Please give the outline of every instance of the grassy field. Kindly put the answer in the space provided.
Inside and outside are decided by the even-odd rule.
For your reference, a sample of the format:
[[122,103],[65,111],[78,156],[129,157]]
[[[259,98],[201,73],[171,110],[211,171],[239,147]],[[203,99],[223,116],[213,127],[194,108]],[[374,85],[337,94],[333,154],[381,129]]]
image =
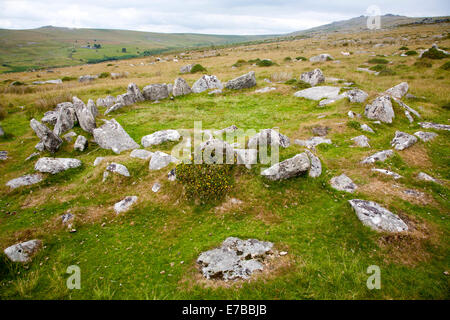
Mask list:
[[[53,73],[33,72],[0,75],[4,119],[0,122],[7,135],[0,140],[0,149],[9,151],[9,160],[0,162],[0,245],[1,249],[18,242],[37,238],[43,240],[44,247],[28,265],[10,264],[4,255],[0,257],[0,299],[448,299],[450,254],[449,227],[450,132],[436,131],[440,136],[430,142],[419,142],[377,166],[400,173],[404,178],[397,180],[370,172],[370,167],[358,163],[366,156],[388,148],[396,130],[412,133],[422,130],[417,123],[410,124],[397,104],[394,123],[377,125],[365,118],[355,120],[369,125],[376,131],[373,135],[356,129],[346,114],[350,110],[363,114],[365,104],[349,103],[346,99],[320,109],[317,102],[294,97],[295,88],[276,82],[277,90],[263,94],[254,93],[255,88],[238,91],[224,91],[223,95],[193,94],[154,104],[148,101],[122,108],[105,118],[115,118],[136,142],[140,142],[142,136],[164,129],[193,129],[194,121],[202,121],[203,129],[222,129],[233,124],[244,129],[260,129],[276,127],[293,140],[312,137],[311,127],[325,125],[332,129],[328,135],[334,144],[318,146],[317,151],[324,168],[322,176],[316,179],[303,176],[279,182],[270,182],[259,175],[261,164],[249,170],[238,167],[234,174],[235,185],[223,203],[198,204],[185,198],[182,185],[167,180],[167,173],[174,165],[159,171],[148,171],[148,161],[130,158],[128,152],[116,155],[91,143],[85,152],[73,151],[73,144],[65,142],[56,157],[75,157],[83,162],[83,167],[48,177],[40,184],[11,191],[4,185],[9,180],[34,171],[34,160],[24,161],[33,152],[38,139],[29,126],[31,117],[40,119],[45,111],[52,108],[52,98],[70,93],[84,100],[124,93],[129,82],[135,82],[140,88],[151,83],[169,83],[179,76],[179,67],[189,63],[199,63],[224,82],[251,70],[255,70],[259,89],[267,86],[266,78],[286,81],[314,68],[320,67],[325,75],[355,82],[356,86],[368,92],[370,102],[379,93],[403,81],[408,81],[411,93],[420,98],[404,100],[407,104],[418,111],[426,121],[448,124],[450,95],[449,71],[440,67],[450,59],[430,60],[431,68],[416,66],[417,56],[401,57],[393,54],[406,45],[412,50],[429,47],[437,40],[431,36],[448,32],[445,25],[429,25],[358,34],[367,44],[343,46],[334,41],[351,38],[348,34],[334,34],[327,37],[221,49],[220,56],[205,58],[203,52],[191,52],[189,61],[150,63],[154,58],[147,58],[55,69]],[[196,260],[200,253],[220,245],[229,236],[272,241],[277,249],[289,252],[272,269],[244,282],[224,283],[203,280],[196,266]],[[346,200],[354,198],[377,201],[407,221],[411,231],[400,235],[377,233],[362,225]],[[61,85],[31,86],[32,81],[110,72],[129,72],[128,79],[99,79],[89,84],[68,81]],[[377,76],[355,71],[373,56],[385,54],[395,75]],[[132,177],[114,177],[103,184],[102,175],[107,161],[94,168],[92,164],[97,156],[126,165]],[[330,177],[346,173],[360,187],[354,195],[336,191],[329,186]],[[381,269],[381,290],[367,290],[367,267],[377,264]],[[68,290],[66,268],[77,264],[81,270],[81,290]],[[128,213],[116,215],[111,207],[128,195],[138,195],[138,202]],[[327,52],[341,62],[312,63],[307,61],[294,62],[285,58],[306,57]],[[270,58],[277,64],[271,67],[231,66],[239,59],[249,60]],[[60,216],[69,210],[76,216],[76,233],[69,233],[61,223]],[[369,136],[371,148],[354,148],[350,139],[361,134]],[[378,38],[408,36],[409,40],[372,48]],[[281,161],[302,152],[303,148],[294,144],[280,152]],[[443,181],[443,185],[419,181],[415,177],[421,170]],[[176,143],[167,143],[147,150],[169,152]],[[407,188],[425,193],[422,197],[407,196],[403,192]],[[182,75],[191,86],[200,74]],[[158,194],[150,191],[156,180],[163,185]],[[439,39],[440,47],[450,47],[450,39]],[[235,197],[244,203],[234,207],[228,199]],[[11,81],[23,81],[25,86],[9,87]],[[342,56],[340,51],[352,51],[352,56]],[[77,126],[73,131],[88,136]]]

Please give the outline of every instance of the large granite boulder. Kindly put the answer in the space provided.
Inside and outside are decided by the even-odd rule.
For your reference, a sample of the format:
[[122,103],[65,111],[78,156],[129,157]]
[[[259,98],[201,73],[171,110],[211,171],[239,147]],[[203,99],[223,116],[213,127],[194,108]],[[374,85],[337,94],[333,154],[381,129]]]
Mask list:
[[303,73],[301,74],[300,79],[301,80],[307,83],[314,87],[315,86],[318,84],[325,82],[325,77],[320,69],[317,68],[312,71]]
[[257,134],[250,138],[248,142],[248,148],[255,149],[259,146],[273,146],[277,145],[285,148],[289,147],[290,143],[290,138],[272,129],[263,129]]
[[25,186],[36,184],[42,181],[44,177],[40,174],[28,174],[17,178],[13,179],[7,182],[6,185],[13,189],[20,187]]
[[391,123],[395,116],[390,96],[386,95],[378,96],[371,104],[366,105],[364,114],[368,118],[374,120],[378,120],[387,123]]
[[153,100],[151,101],[161,100],[169,97],[169,93],[168,88],[166,84],[152,84],[143,88],[143,94],[146,100]]
[[130,83],[127,88],[127,93],[130,95],[134,96],[134,101],[137,102],[141,102],[145,100],[144,96],[141,92],[138,86],[134,83]]
[[231,80],[230,80],[225,84],[225,88],[230,89],[238,90],[241,89],[250,88],[256,86],[256,80],[255,73],[256,72],[252,71],[248,73]]
[[395,136],[391,142],[391,146],[400,151],[405,149],[411,146],[417,142],[417,138],[414,136],[400,131],[396,131]]
[[407,94],[409,87],[407,82],[403,82],[387,90],[384,92],[394,98],[400,99]]
[[357,187],[349,177],[344,174],[341,175],[336,177],[333,177],[330,181],[331,187],[337,190],[352,193],[356,191]]
[[83,164],[80,160],[71,158],[55,158],[43,157],[38,160],[35,165],[35,170],[44,173],[49,173],[54,174],[70,169],[79,167]]
[[207,90],[214,89],[223,89],[223,86],[220,80],[214,75],[203,75],[201,78],[196,81],[192,87],[192,92],[196,93],[200,93]]
[[178,96],[186,95],[191,93],[192,91],[190,87],[186,81],[183,78],[179,77],[175,80],[174,85],[172,91],[173,96],[177,97]]
[[118,154],[125,150],[139,149],[139,145],[133,140],[116,120],[113,119],[109,121],[105,120],[105,122],[102,126],[93,130],[93,134],[95,142],[103,149],[109,149]]
[[262,175],[271,180],[279,180],[286,179],[297,176],[308,171],[311,165],[308,155],[306,153],[298,154],[292,158],[288,159],[276,164],[265,170],[261,172],[261,176]]
[[377,203],[370,201],[357,199],[349,200],[349,202],[356,213],[360,221],[365,225],[376,231],[397,232],[402,232],[408,230],[408,226],[399,217]]
[[339,96],[340,89],[339,87],[325,86],[319,86],[298,91],[293,95],[296,97],[300,97],[312,100],[316,100],[316,101],[324,99],[337,99],[340,95]]
[[179,141],[180,137],[181,137],[178,131],[168,129],[170,130],[164,130],[155,132],[152,134],[144,136],[141,140],[141,144],[145,147],[148,147],[154,145],[158,145],[165,142],[170,141]]
[[58,111],[56,123],[53,130],[54,133],[59,136],[64,133],[73,128],[77,120],[75,109],[72,103],[68,103],[60,104],[59,111]]
[[35,119],[31,119],[30,121],[30,125],[40,140],[44,148],[48,151],[52,153],[55,153],[59,148],[63,142],[61,138],[55,134],[46,126]]
[[73,103],[75,110],[77,118],[81,128],[85,131],[91,134],[96,127],[96,125],[95,118],[90,109],[87,108],[85,104],[81,100],[76,97],[73,97]]
[[42,247],[42,241],[35,239],[26,242],[18,243],[7,248],[3,251],[6,255],[11,261],[16,262],[26,263],[31,261],[31,257]]

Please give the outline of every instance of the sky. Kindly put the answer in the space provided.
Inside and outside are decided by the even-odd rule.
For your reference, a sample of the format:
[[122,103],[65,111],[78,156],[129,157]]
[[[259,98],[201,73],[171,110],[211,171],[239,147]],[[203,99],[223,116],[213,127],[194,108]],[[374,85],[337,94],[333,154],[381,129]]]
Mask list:
[[223,34],[279,34],[302,30],[336,21],[343,20],[367,14],[368,7],[372,5],[378,6],[382,14],[390,13],[417,17],[450,15],[450,0],[444,0],[340,0],[215,0],[71,0],[0,0],[0,28],[15,29],[30,29],[50,25],[61,27],[119,29],[173,33],[177,32]]

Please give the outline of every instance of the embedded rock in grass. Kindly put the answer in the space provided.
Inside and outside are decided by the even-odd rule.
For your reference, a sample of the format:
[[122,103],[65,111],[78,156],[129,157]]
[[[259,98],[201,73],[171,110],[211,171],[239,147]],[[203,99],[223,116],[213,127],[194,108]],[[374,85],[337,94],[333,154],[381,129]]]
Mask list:
[[423,172],[421,172],[417,175],[417,179],[424,181],[437,183],[440,184],[440,181]]
[[276,90],[278,88],[274,87],[264,87],[264,88],[256,90],[255,89],[255,93],[265,93]]
[[3,161],[8,159],[8,152],[6,151],[0,151],[0,160],[4,160]]
[[186,73],[190,73],[192,69],[193,65],[194,66],[193,64],[189,64],[189,65],[182,66],[180,69],[180,73],[184,74]]
[[88,141],[84,136],[80,135],[79,135],[76,140],[74,146],[74,150],[82,151],[86,150],[85,149],[88,145]]
[[365,225],[377,231],[398,232],[408,231],[408,226],[395,214],[384,208],[377,203],[370,201],[362,200],[358,199],[349,200],[349,202],[356,213],[360,221]]
[[200,93],[207,90],[212,89],[218,89],[222,90],[223,86],[220,80],[214,75],[203,75],[201,78],[196,81],[192,87],[192,92],[196,93]]
[[232,125],[228,127],[220,130],[215,131],[214,134],[214,135],[219,136],[223,134],[224,133],[232,133],[236,131],[237,129],[238,131],[238,127],[234,125]]
[[38,137],[40,139],[43,146],[46,150],[52,153],[54,153],[58,150],[62,143],[63,142],[61,138],[54,133],[46,126],[35,119],[31,119],[30,121],[30,125]]
[[171,181],[175,181],[176,179],[176,171],[177,170],[173,169],[168,173],[168,180]]
[[106,107],[108,108],[112,106],[116,103],[116,99],[114,96],[108,95],[107,97],[103,98],[99,98],[96,103],[97,107]]
[[400,151],[405,149],[411,146],[417,142],[417,138],[414,136],[400,131],[396,131],[395,136],[391,142],[391,147],[392,145],[395,149]]
[[439,124],[430,122],[420,122],[419,124],[422,128],[427,129],[445,130],[450,131],[450,125]]
[[393,156],[394,154],[393,150],[385,150],[378,152],[364,159],[361,163],[366,164],[371,164],[376,162],[379,161],[383,162],[384,161],[388,158]]
[[360,129],[361,127],[361,130],[372,133],[375,133],[373,129],[366,124],[361,124]]
[[72,103],[63,103],[65,104],[60,104],[59,110],[57,116],[57,118],[53,131],[58,136],[74,127],[77,118],[75,110]]
[[312,71],[308,72],[302,73],[300,77],[300,80],[310,84],[313,87],[317,85],[318,84],[325,82],[325,77],[322,72],[321,69],[317,68]]
[[94,161],[93,166],[96,166],[100,164],[105,158],[103,157],[97,157]]
[[318,87],[314,87],[298,91],[293,95],[296,97],[300,97],[312,100],[316,100],[316,101],[324,99],[337,99],[339,95],[340,88],[338,87],[326,86],[320,86]]
[[112,172],[115,173],[122,175],[126,177],[130,177],[130,174],[126,166],[116,163],[111,163],[106,167],[106,171]]
[[119,103],[116,103],[112,106],[107,109],[104,113],[104,115],[108,115],[110,113],[120,109],[124,107],[125,105],[121,102],[117,102]]
[[139,145],[130,137],[118,122],[114,119],[110,120],[111,121],[104,120],[105,122],[102,126],[93,130],[93,134],[95,142],[103,149],[109,149],[118,154],[125,150],[138,149]]
[[250,138],[248,142],[248,148],[255,149],[259,146],[269,146],[269,145],[273,146],[278,145],[284,148],[289,147],[290,143],[290,138],[272,129],[263,129],[257,134]]
[[310,151],[308,150],[305,151],[309,158],[310,162],[309,176],[313,178],[316,178],[320,176],[322,172],[322,167],[320,159]]
[[38,160],[35,165],[35,170],[44,173],[49,173],[54,174],[73,168],[81,167],[82,163],[79,159],[65,158],[53,158],[43,157]]
[[192,91],[190,87],[186,81],[183,78],[179,77],[175,80],[172,91],[172,93],[174,97],[190,94]]
[[44,143],[41,141],[35,145],[35,149],[36,149],[41,152],[43,152],[45,149]]
[[335,102],[343,99],[346,97],[342,94],[341,94],[332,98],[324,99],[319,102],[319,105],[320,107],[329,105],[330,104],[335,103]]
[[359,89],[353,89],[343,93],[344,96],[348,98],[350,102],[355,103],[362,103],[368,98],[368,94],[364,91]]
[[333,177],[330,181],[331,186],[335,189],[341,191],[352,193],[357,190],[357,185],[353,183],[353,182],[349,177],[344,174],[341,175],[336,177]]
[[403,82],[385,91],[385,93],[389,95],[394,98],[400,99],[405,95],[407,94],[409,87],[407,82]]
[[156,182],[152,187],[152,191],[156,193],[157,192],[160,190],[161,186],[160,184]]
[[379,120],[386,123],[392,123],[392,121],[395,117],[394,111],[392,105],[390,96],[386,95],[378,96],[371,104],[366,105],[364,114],[368,118],[374,120]]
[[262,175],[271,180],[279,180],[286,179],[297,176],[304,173],[310,169],[311,165],[308,155],[306,153],[302,153],[298,154],[292,158],[288,159],[276,164],[265,170],[261,172],[261,176]]
[[135,149],[130,153],[130,157],[135,158],[141,159],[143,160],[147,160],[151,158],[153,154],[154,153],[143,149]]
[[13,245],[5,249],[4,252],[9,259],[14,262],[20,262],[25,263],[31,261],[31,257],[41,248],[42,244],[41,240],[34,239],[29,241],[24,242]]
[[[45,112],[44,116],[41,120],[42,123],[51,124],[51,125],[55,125],[57,120],[58,115],[58,111],[51,110],[53,111],[49,111]],[[1,131],[1,127],[0,129]]]
[[149,164],[149,169],[152,170],[159,170],[165,167],[171,163],[179,162],[178,161],[178,159],[170,155],[160,151],[156,151],[152,156],[152,157]]
[[131,207],[133,204],[137,202],[138,198],[137,196],[128,196],[122,200],[114,205],[114,209],[116,213],[117,214],[128,211]]
[[132,105],[136,102],[134,93],[128,92],[117,96],[116,100],[116,104],[122,104],[123,106],[127,106]]
[[312,133],[316,136],[325,136],[329,133],[327,132],[331,129],[329,127],[321,126],[316,126],[311,129]]
[[321,54],[314,56],[309,59],[310,62],[323,62],[331,60],[335,60],[334,59],[331,55],[327,54]]
[[152,134],[144,136],[141,140],[141,144],[145,147],[148,147],[154,145],[158,145],[165,142],[170,141],[179,141],[180,137],[181,137],[178,131],[176,130],[163,130],[161,131],[157,131]]
[[427,132],[419,131],[413,134],[423,141],[426,142],[433,140],[436,136],[439,136],[436,133],[432,132]]
[[152,84],[143,88],[143,94],[145,99],[148,100],[156,101],[157,100],[161,100],[169,97],[169,93],[168,88],[166,84]]
[[263,263],[265,258],[272,253],[273,243],[260,241],[255,239],[242,240],[234,237],[229,237],[223,242],[221,247],[204,252],[198,257],[197,262],[200,265],[203,276],[208,279],[218,279],[228,281],[228,280],[247,279],[256,271],[260,271],[264,269]]
[[362,135],[355,137],[350,140],[354,141],[355,145],[359,147],[370,147],[369,140],[365,135]]
[[234,79],[230,80],[225,84],[225,88],[230,89],[237,90],[241,89],[250,88],[256,86],[256,80],[255,73],[256,72],[252,71],[248,73],[240,76]]
[[72,131],[68,133],[63,136],[63,139],[68,142],[72,142],[73,138],[78,136],[77,135],[75,132]]
[[395,179],[399,179],[403,177],[402,176],[394,172],[384,169],[372,168],[371,171],[381,173],[385,175],[391,176]]
[[296,139],[294,142],[295,144],[309,148],[313,148],[321,144],[332,144],[331,139],[327,139],[320,137],[313,137],[307,140],[302,140]]
[[247,169],[251,169],[251,165],[256,164],[257,164],[258,149],[234,149],[234,151],[237,157],[237,164],[243,164],[245,165]]
[[6,183],[6,186],[8,186],[12,189],[19,188],[17,187],[32,185],[40,182],[43,180],[43,176],[40,174],[28,174],[11,180]]
[[39,152],[35,152],[33,153],[24,160],[28,161],[34,158],[35,157],[40,155],[40,154]]
[[138,86],[134,83],[130,83],[127,88],[127,92],[128,94],[133,96],[134,98],[134,102],[141,102],[145,100],[144,96],[141,92]]
[[75,110],[77,118],[81,128],[85,131],[91,134],[96,127],[95,117],[82,101],[76,97],[73,97],[73,103]]
[[90,82],[98,78],[98,76],[96,75],[83,75],[85,76],[80,76],[78,81],[81,83]]

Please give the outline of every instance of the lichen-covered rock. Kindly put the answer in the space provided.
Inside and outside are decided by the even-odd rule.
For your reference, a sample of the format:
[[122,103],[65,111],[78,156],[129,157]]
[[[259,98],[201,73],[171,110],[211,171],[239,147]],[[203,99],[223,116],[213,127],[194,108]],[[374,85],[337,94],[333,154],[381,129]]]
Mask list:
[[153,154],[154,153],[143,149],[135,149],[130,153],[130,157],[135,158],[141,159],[143,160],[147,160],[151,158]]
[[161,100],[169,97],[169,93],[168,88],[166,84],[152,84],[143,88],[143,94],[146,100],[153,100],[151,101]]
[[332,60],[334,60],[334,58],[329,54],[324,53],[326,54],[321,54],[314,56],[309,59],[310,62],[324,62]]
[[338,87],[326,86],[321,86],[317,87],[314,87],[298,91],[293,95],[296,97],[300,97],[312,100],[316,100],[316,101],[324,99],[334,99],[338,98],[340,90],[340,88]]
[[160,151],[156,151],[152,156],[152,157],[149,164],[149,169],[152,170],[159,170],[165,167],[171,163],[175,163],[178,162],[178,159],[170,155]]
[[314,87],[315,86],[318,84],[325,82],[325,77],[322,72],[321,69],[317,68],[312,71],[308,72],[302,73],[300,77],[300,80],[310,84],[310,85]]
[[263,270],[264,266],[262,263],[267,256],[272,253],[273,243],[260,241],[255,239],[242,240],[234,237],[229,237],[223,242],[221,247],[204,252],[200,255],[197,261],[201,268],[203,276],[208,279],[218,279],[226,281],[240,279],[247,279],[251,276],[253,272]]
[[231,80],[230,80],[225,84],[225,88],[230,89],[237,90],[241,89],[250,88],[256,86],[256,80],[255,73],[256,72],[252,71],[248,73]]
[[427,129],[444,130],[450,131],[450,125],[439,124],[430,122],[420,122],[419,124],[422,128]]
[[[49,111],[45,112],[44,116],[41,120],[42,123],[48,124],[55,125],[57,120],[58,115],[58,111],[52,110],[53,111]],[[0,128],[0,136],[1,134],[1,126]]]
[[196,81],[192,87],[192,92],[196,93],[200,93],[207,90],[214,89],[218,89],[222,90],[223,86],[220,80],[214,75],[203,75],[201,78]]
[[248,142],[248,148],[255,149],[259,146],[273,146],[277,145],[285,148],[289,147],[290,143],[290,138],[272,129],[263,129],[257,134],[250,138]]
[[236,132],[234,131],[238,130],[238,127],[234,125],[232,125],[228,127],[220,130],[215,131],[213,135],[220,136],[225,133],[227,133],[225,134]]
[[88,110],[90,111],[94,118],[94,119],[96,118],[98,114],[98,110],[96,105],[94,101],[91,99],[89,99],[87,105]]
[[107,171],[119,174],[126,177],[130,177],[130,174],[126,166],[116,163],[112,162],[114,163],[110,163],[106,168],[106,172]]
[[308,155],[305,153],[301,153],[289,159],[283,161],[274,165],[267,169],[261,172],[261,176],[262,175],[271,180],[279,180],[286,179],[297,176],[308,171],[311,165]]
[[256,164],[257,164],[258,149],[234,149],[234,151],[237,157],[237,164],[243,164],[247,167],[245,168],[251,169],[251,165]]
[[186,73],[190,73],[192,69],[193,65],[194,66],[193,64],[189,64],[189,65],[182,66],[180,69],[180,73],[184,74]]
[[152,191],[155,193],[159,191],[161,187],[161,183],[160,185],[157,181],[156,183],[154,183],[152,187]]
[[371,171],[384,174],[385,175],[393,177],[394,179],[398,179],[402,178],[402,176],[394,172],[384,169],[372,168]]
[[91,134],[96,127],[95,117],[82,101],[76,97],[73,97],[73,104],[80,127],[85,131]]
[[366,124],[361,124],[360,126],[361,130],[372,133],[375,133],[373,129]]
[[332,143],[331,139],[326,139],[322,137],[313,137],[307,140],[302,140],[296,139],[294,142],[295,144],[309,148],[314,148],[318,145],[323,144],[330,144]]
[[339,175],[341,176],[333,177],[330,181],[331,187],[332,187],[337,190],[352,193],[356,191],[357,187],[349,177],[344,174]]
[[277,88],[275,87],[265,87],[257,90],[255,90],[255,93],[266,93],[268,92],[277,90]]
[[35,239],[28,241],[24,242],[13,245],[5,249],[4,252],[11,261],[16,262],[26,263],[31,261],[31,257],[42,247],[42,241]]
[[74,150],[80,151],[84,151],[88,145],[88,141],[84,136],[80,135],[79,135],[76,140],[74,146]]
[[365,135],[362,135],[355,137],[350,140],[354,141],[355,145],[359,147],[370,147],[369,140]]
[[371,104],[366,105],[364,114],[368,118],[374,120],[378,120],[387,123],[391,123],[395,116],[390,96],[386,95],[378,96]]
[[100,127],[93,130],[93,134],[95,142],[103,149],[109,149],[118,154],[125,150],[138,149],[139,145],[133,140],[116,120],[112,119],[113,120],[107,121],[105,119],[105,123]]
[[433,140],[434,138],[438,136],[436,133],[432,132],[427,132],[419,131],[413,134],[423,141],[426,142]]
[[405,95],[407,94],[409,87],[407,82],[403,82],[399,84],[387,90],[386,89],[386,93],[394,98],[400,99]]
[[395,214],[394,214],[377,203],[370,201],[357,199],[349,200],[349,202],[356,213],[360,221],[365,225],[377,231],[398,232],[408,231],[408,226]]
[[62,143],[63,142],[61,138],[55,134],[46,126],[35,119],[31,119],[30,121],[30,125],[40,140],[44,148],[48,151],[52,153],[54,153],[58,150]]
[[133,96],[134,98],[134,102],[141,102],[145,100],[144,96],[137,85],[134,83],[130,83],[127,88],[127,92],[128,94]]
[[309,150],[305,150],[305,151],[309,158],[310,162],[310,167],[308,175],[313,178],[316,178],[320,176],[322,172],[322,167],[320,159],[310,151]]
[[77,137],[77,134],[74,132],[72,131],[68,133],[63,136],[63,139],[68,142],[72,142],[73,138]]
[[405,149],[411,146],[417,142],[417,138],[414,136],[400,131],[396,131],[395,136],[391,142],[391,146],[400,151]]
[[8,152],[6,151],[0,151],[0,160],[1,160],[3,161],[8,159]]
[[94,161],[93,166],[97,166],[106,158],[102,157],[97,157]]
[[35,165],[35,170],[44,173],[49,173],[54,174],[70,169],[79,167],[83,164],[80,160],[71,158],[55,158],[43,157],[38,160]]
[[343,93],[344,96],[348,98],[350,102],[355,103],[362,103],[368,98],[368,94],[364,91],[359,89],[353,89]]
[[181,137],[178,131],[174,130],[164,130],[160,131],[157,131],[152,134],[144,136],[141,140],[141,144],[145,147],[148,147],[154,145],[158,145],[165,142],[170,141],[178,141]]
[[59,136],[65,132],[73,128],[76,122],[77,118],[76,114],[75,109],[72,103],[63,103],[65,104],[60,104],[59,110],[57,115],[57,119],[53,130],[54,133]]
[[112,106],[116,103],[116,99],[114,96],[108,95],[107,97],[103,98],[99,98],[96,103],[97,107],[106,107],[108,108]]
[[440,184],[440,181],[427,174],[423,172],[421,172],[417,175],[417,179],[424,181],[437,183]]
[[42,181],[44,177],[40,174],[28,174],[11,180],[6,183],[6,186],[8,186],[12,189],[18,188],[19,187],[31,185],[36,184]]
[[364,159],[361,163],[366,164],[372,164],[378,161],[384,162],[382,161],[384,161],[388,158],[393,156],[394,154],[393,150],[385,150],[378,152]]
[[114,209],[116,213],[117,214],[128,211],[131,207],[133,204],[137,202],[138,198],[137,196],[128,196],[122,200],[114,205]]
[[186,81],[183,78],[179,77],[175,80],[174,85],[172,91],[173,96],[177,97],[178,96],[186,95],[191,93],[192,91],[190,87]]

